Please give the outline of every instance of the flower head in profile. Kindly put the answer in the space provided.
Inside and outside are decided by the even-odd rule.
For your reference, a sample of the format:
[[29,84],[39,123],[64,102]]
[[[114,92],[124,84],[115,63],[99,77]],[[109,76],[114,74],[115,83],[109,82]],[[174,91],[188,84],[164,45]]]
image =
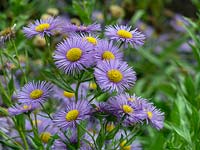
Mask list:
[[177,31],[182,32],[186,32],[185,28],[184,27],[184,26],[189,24],[189,22],[184,18],[185,17],[179,14],[175,14],[177,15],[174,15],[173,19],[171,20],[170,25]]
[[18,115],[24,113],[30,112],[40,107],[39,104],[35,103],[36,104],[32,103],[34,104],[22,103],[24,104],[17,104],[9,108],[8,107],[8,111],[11,116]]
[[86,41],[81,40],[83,39],[77,38],[70,38],[66,40],[65,40],[59,44],[58,45],[53,58],[54,58],[56,66],[67,74],[71,74],[80,73],[80,71],[85,69],[86,68],[90,67],[93,63],[93,56],[92,52],[93,46],[89,43]]
[[143,109],[146,113],[146,120],[147,124],[151,124],[154,127],[159,130],[163,128],[164,124],[164,113],[162,112],[150,103],[145,103],[147,104],[143,105]]
[[6,28],[0,32],[0,47],[3,47],[6,41],[7,41],[15,37],[15,30],[16,24],[15,24],[11,27]]
[[51,83],[45,81],[33,82],[35,81],[31,82],[30,82],[25,85],[22,88],[17,94],[17,98],[20,103],[30,103],[31,105],[35,103],[42,103],[46,101],[50,96],[52,92],[52,87],[53,87]]
[[122,26],[116,25],[114,26],[110,26],[106,27],[105,32],[106,30],[105,35],[108,37],[112,40],[115,40],[121,42],[128,43],[133,46],[135,47],[140,46],[144,44],[145,36],[144,34],[143,36],[143,34],[139,32],[137,28],[133,30],[131,30],[131,26],[127,27],[129,26],[120,25]]
[[100,87],[102,90],[107,91],[114,92],[112,91],[122,92],[125,90],[130,89],[134,84],[136,80],[136,77],[135,72],[131,67],[130,68],[126,62],[124,62],[116,60],[111,60],[109,61],[104,61],[100,63],[98,63],[94,73],[97,83]]
[[105,61],[114,60],[122,60],[123,55],[122,52],[120,52],[118,47],[114,45],[112,41],[110,42],[106,40],[100,40],[95,49],[95,58],[97,62],[107,60]]
[[81,33],[79,34],[75,33],[70,35],[72,36],[70,37],[75,37],[80,38],[85,41],[86,41],[94,46],[96,46],[97,45],[99,40],[98,35],[93,34],[89,33]]
[[23,31],[26,36],[26,37],[30,38],[34,36],[39,35],[42,37],[46,36],[50,36],[53,35],[55,30],[57,29],[58,25],[58,20],[57,22],[56,18],[51,17],[49,18],[44,20],[40,19],[42,20],[37,20],[33,23],[31,23],[27,26],[29,27],[23,27]]
[[83,100],[79,100],[76,104],[76,102],[72,102],[72,103],[66,105],[66,109],[64,111],[60,111],[60,112],[56,114],[53,121],[54,121],[55,125],[63,129],[65,129],[69,127],[71,128],[75,128],[78,123],[82,120],[89,118],[89,114],[91,110],[91,107],[87,101]]
[[72,31],[77,32],[85,32],[89,33],[101,31],[101,27],[100,24],[94,23],[92,24],[87,26],[85,25],[80,25],[68,24],[67,26],[63,26],[63,31],[66,32]]

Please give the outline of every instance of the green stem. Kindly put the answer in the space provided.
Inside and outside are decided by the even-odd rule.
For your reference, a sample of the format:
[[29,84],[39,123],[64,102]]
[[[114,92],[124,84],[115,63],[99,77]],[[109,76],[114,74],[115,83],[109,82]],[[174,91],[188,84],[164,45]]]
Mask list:
[[21,66],[18,53],[14,40],[11,40],[11,42],[14,48],[15,52],[18,65],[18,66],[22,73],[24,77],[25,83],[27,83],[27,80],[25,72],[24,72],[22,67]]
[[49,111],[48,113],[42,103],[39,104],[43,107],[42,108],[44,111],[48,116],[52,121],[53,119],[49,113]]
[[36,145],[40,147],[38,148],[41,149],[39,148],[44,149],[43,145],[39,136],[38,132],[36,131],[39,129],[36,129],[30,116],[30,113],[28,113],[28,118],[31,124],[34,135],[35,140],[37,140],[39,145]]
[[95,149],[98,150],[98,147],[95,140],[93,135],[80,124],[77,125],[80,126],[92,139],[94,143]]
[[21,138],[25,146],[25,150],[29,150],[29,147],[25,136],[21,128],[18,129],[18,130]]
[[6,72],[5,70],[4,72],[3,66],[4,64],[2,54],[2,50],[0,50],[0,60],[2,68],[3,74],[4,79],[6,84],[7,84],[6,81],[7,83],[6,76],[8,77],[7,73]]
[[79,87],[81,82],[79,80],[76,87],[75,95],[76,103],[78,100],[78,93]]

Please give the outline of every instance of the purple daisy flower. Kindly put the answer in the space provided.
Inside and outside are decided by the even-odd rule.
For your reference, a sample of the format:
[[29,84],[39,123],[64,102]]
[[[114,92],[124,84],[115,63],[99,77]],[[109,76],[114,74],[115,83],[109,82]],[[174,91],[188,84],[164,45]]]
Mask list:
[[91,110],[91,107],[88,102],[84,100],[81,100],[77,102],[78,103],[72,102],[72,103],[67,105],[65,111],[62,111],[56,114],[54,118],[55,125],[56,125],[61,128],[66,129],[67,127],[71,127],[72,128],[76,127],[76,124],[80,122],[81,120],[85,120],[85,119],[89,118],[89,114]]
[[45,35],[49,36],[53,35],[55,30],[57,29],[58,25],[58,20],[57,22],[56,18],[51,17],[49,18],[44,20],[40,19],[42,20],[37,20],[33,23],[31,23],[27,26],[29,27],[23,27],[23,31],[25,35],[29,38],[34,37],[32,36],[40,35],[42,37],[46,36]]
[[129,101],[127,95],[123,94],[120,94],[120,95],[113,97],[110,98],[107,103],[108,103],[109,107],[107,107],[109,112],[116,116],[117,116],[120,120],[122,116],[126,115],[125,117],[124,124],[126,125],[130,125],[137,122],[140,122],[146,118],[146,113],[136,105],[136,104]]
[[173,20],[171,20],[170,25],[177,31],[182,32],[186,32],[186,29],[185,31],[184,25],[188,25],[190,23],[184,18],[185,17],[179,14],[176,14],[173,18]]
[[87,42],[82,40],[83,39],[75,38],[71,38],[66,40],[65,40],[59,44],[58,44],[54,57],[55,63],[58,68],[62,70],[67,74],[71,74],[80,73],[80,71],[85,69],[86,68],[90,67],[93,63],[93,61],[92,56],[93,58],[92,52],[93,46]]
[[71,34],[70,37],[74,37],[81,38],[81,39],[86,41],[94,46],[96,46],[97,45],[99,40],[98,35],[93,34],[89,33],[79,33],[81,34],[73,33],[75,34]]
[[33,104],[38,103],[42,103],[47,100],[50,96],[52,92],[52,87],[53,87],[51,83],[45,81],[33,82],[35,81],[31,82],[30,82],[25,85],[24,86],[18,93],[17,96],[19,102],[22,103],[28,103]]
[[129,26],[130,27],[122,25],[121,26],[117,25],[114,26],[107,26],[105,30],[105,32],[106,30],[105,35],[108,37],[112,40],[120,41],[126,43],[128,43],[135,47],[140,46],[144,44],[145,36],[146,35],[144,35],[140,32],[139,32],[137,28],[133,30],[130,29],[133,27]]
[[97,64],[97,66],[94,73],[97,83],[100,87],[102,90],[107,91],[114,92],[112,91],[122,92],[125,90],[130,89],[131,86],[133,86],[136,80],[136,78],[135,71],[130,67],[127,66],[129,65],[125,62],[120,61],[116,60],[112,60],[108,61],[104,61],[101,63]]
[[164,113],[157,109],[155,109],[157,108],[150,103],[146,103],[148,104],[143,105],[143,109],[146,113],[146,120],[147,124],[150,124],[154,127],[159,130],[163,128],[164,124]]
[[100,24],[94,23],[92,24],[87,26],[83,25],[77,26],[78,25],[68,24],[67,26],[63,26],[63,31],[66,32],[72,31],[79,32],[85,32],[90,33],[94,32],[101,31],[101,27]]
[[112,40],[111,42],[109,42],[106,40],[100,40],[95,49],[95,53],[96,53],[95,57],[97,62],[105,60],[107,60],[107,61],[116,59],[118,60],[122,60],[123,54],[124,53],[120,52],[118,47],[114,45],[113,44]]
[[30,112],[38,108],[39,106],[40,108],[40,105],[36,103],[34,104],[35,103],[32,104],[25,103],[21,104],[16,104],[16,105],[9,108],[8,109],[9,114],[12,116],[18,115],[23,113]]

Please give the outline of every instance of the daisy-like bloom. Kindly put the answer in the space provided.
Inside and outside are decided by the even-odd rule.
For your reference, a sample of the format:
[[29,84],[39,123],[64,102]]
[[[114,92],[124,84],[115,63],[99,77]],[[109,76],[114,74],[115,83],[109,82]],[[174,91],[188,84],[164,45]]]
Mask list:
[[182,32],[186,32],[186,29],[185,31],[184,25],[188,25],[190,23],[184,18],[185,17],[179,14],[176,14],[173,18],[173,20],[171,20],[170,25],[177,31]]
[[135,72],[131,67],[130,68],[126,62],[124,62],[116,60],[111,60],[109,61],[103,61],[102,63],[98,63],[94,73],[98,85],[99,85],[102,90],[107,91],[114,92],[112,91],[122,92],[125,90],[130,89],[134,84],[136,80],[136,77]]
[[50,96],[52,92],[52,87],[53,87],[51,83],[45,81],[33,82],[35,81],[31,82],[30,82],[25,85],[24,86],[17,94],[18,101],[21,103],[28,103],[32,104],[37,103],[42,103],[47,100]]
[[22,104],[16,104],[16,105],[9,108],[8,109],[9,114],[12,116],[18,115],[24,113],[30,112],[38,108],[39,106],[40,108],[39,104],[35,103],[37,104],[28,104],[24,103]]
[[11,27],[6,28],[0,32],[0,47],[2,47],[6,41],[10,39],[15,37],[15,30],[16,24],[15,24]]
[[67,26],[63,26],[63,31],[66,32],[72,31],[79,32],[85,32],[90,33],[94,32],[101,31],[101,27],[100,24],[94,23],[92,24],[87,26],[83,25],[77,26],[78,25],[68,24]]
[[128,96],[135,100],[131,101],[133,103],[136,105],[137,105],[138,108],[143,110],[144,111],[146,115],[145,119],[146,119],[147,124],[151,124],[154,127],[159,130],[159,129],[163,128],[164,122],[164,113],[159,110],[154,106],[153,105],[152,103],[148,102],[148,100],[141,97],[138,97],[134,95],[132,96]]
[[159,130],[163,128],[164,124],[164,113],[159,110],[154,106],[150,103],[145,104],[143,105],[143,109],[146,113],[146,120],[147,124],[151,124],[154,127]]
[[70,38],[66,40],[65,40],[59,44],[58,44],[54,57],[55,63],[58,68],[62,70],[67,74],[73,75],[76,73],[80,73],[80,71],[85,69],[86,68],[90,67],[93,63],[93,56],[92,52],[93,46],[86,41],[81,40],[83,39],[75,38]]
[[30,38],[34,36],[39,35],[42,37],[46,36],[45,35],[49,36],[53,35],[56,30],[58,26],[58,20],[57,22],[56,18],[51,17],[49,18],[44,20],[40,19],[42,20],[37,20],[33,23],[31,23],[27,26],[29,27],[23,27],[23,31],[26,36],[26,37]]
[[146,115],[147,114],[134,103],[130,102],[127,98],[127,95],[123,94],[120,94],[120,95],[113,97],[110,98],[107,103],[108,103],[109,107],[107,107],[109,112],[116,116],[120,119],[121,119],[121,117],[125,116],[124,124],[126,125],[130,125],[137,122],[140,122],[145,119]]
[[91,107],[87,101],[83,100],[79,100],[76,104],[76,102],[72,102],[72,103],[66,105],[66,107],[65,111],[61,111],[55,115],[54,120],[55,125],[63,129],[65,129],[69,127],[71,128],[75,128],[78,123],[82,120],[89,118],[89,114],[91,110]]
[[133,30],[130,29],[133,27],[129,26],[130,27],[122,25],[121,26],[117,25],[114,26],[110,26],[106,27],[105,32],[106,30],[105,35],[108,37],[112,40],[120,41],[126,43],[128,43],[135,47],[140,46],[144,44],[145,36],[146,35],[144,35],[140,32],[139,32],[137,28]]
[[39,133],[41,141],[45,144],[48,143],[51,138],[55,133],[59,131],[59,129],[55,127],[51,124],[50,124],[47,122],[46,122],[44,127],[44,125],[42,126],[37,127],[39,128]]
[[112,41],[110,42],[106,40],[102,40],[100,41],[99,42],[95,48],[95,58],[97,62],[105,60],[108,61],[116,59],[118,60],[122,60],[123,55],[122,52],[120,52],[118,47],[112,44],[114,43]]
[[81,38],[81,39],[86,41],[94,46],[96,46],[98,43],[99,39],[97,35],[89,33],[83,33],[79,34],[75,33],[76,34],[71,34],[71,37],[74,37]]

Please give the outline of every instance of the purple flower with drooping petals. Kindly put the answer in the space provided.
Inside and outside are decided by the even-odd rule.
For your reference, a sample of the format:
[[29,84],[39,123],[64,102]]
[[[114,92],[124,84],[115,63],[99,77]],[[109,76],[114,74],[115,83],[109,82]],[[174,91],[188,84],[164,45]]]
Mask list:
[[9,108],[8,109],[9,114],[12,116],[18,115],[24,113],[30,112],[40,107],[41,106],[37,103],[33,103],[29,104],[28,103],[24,103],[22,104],[17,104]]
[[62,27],[64,28],[62,30],[65,32],[71,32],[69,31],[78,32],[85,32],[90,33],[94,32],[101,31],[101,27],[100,24],[94,23],[93,24],[86,26],[87,25],[82,25],[78,26],[73,24],[68,24]]
[[129,96],[128,98],[126,94],[120,94],[120,95],[113,97],[110,98],[107,103],[108,105],[108,111],[114,115],[119,118],[119,120],[123,117],[125,117],[123,122],[124,122],[125,125],[131,125],[135,123],[140,122],[145,119],[146,115],[146,113],[135,104],[128,100]]
[[140,32],[139,32],[137,28],[133,30],[130,29],[133,27],[129,26],[130,27],[122,25],[121,26],[117,25],[114,26],[107,26],[105,30],[105,35],[112,40],[116,40],[118,42],[123,42],[128,44],[128,43],[133,46],[135,47],[140,46],[144,44],[145,36],[146,35],[144,35]]

